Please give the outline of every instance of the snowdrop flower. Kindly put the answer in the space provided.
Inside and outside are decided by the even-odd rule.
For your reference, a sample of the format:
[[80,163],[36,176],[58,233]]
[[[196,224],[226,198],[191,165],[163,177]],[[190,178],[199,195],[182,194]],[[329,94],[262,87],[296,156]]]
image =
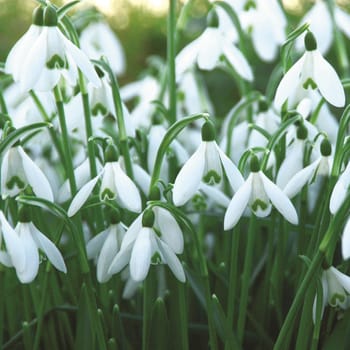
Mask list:
[[215,140],[215,132],[214,127],[211,122],[207,121],[204,124],[202,128],[202,141],[200,145],[193,155],[186,162],[176,177],[173,189],[173,201],[176,206],[184,205],[196,192],[199,188],[202,179],[208,183],[220,183],[223,178],[223,168],[234,191],[238,189],[243,182],[243,178],[236,166],[234,164],[224,153],[218,146]]
[[21,271],[25,270],[25,254],[23,245],[19,238],[17,233],[13,229],[5,217],[2,211],[0,209],[0,244],[3,237],[6,247],[6,251],[0,250],[0,263],[8,267],[14,266],[16,270]]
[[288,99],[288,104],[292,106],[301,101],[305,96],[308,89],[318,89],[325,100],[336,107],[343,107],[345,103],[345,96],[342,84],[335,70],[322,56],[317,47],[317,43],[312,33],[308,32],[305,37],[305,45],[306,51],[302,57],[291,67],[282,79],[277,89],[275,97],[275,106],[280,109],[284,102]]
[[40,35],[42,31],[43,27],[43,8],[39,5],[33,12],[33,18],[32,23],[27,31],[16,43],[12,48],[7,58],[5,65],[5,72],[12,74],[14,80],[19,82],[20,78],[23,64],[23,59],[27,56],[29,51]]
[[[321,318],[327,303],[333,307],[339,307],[345,309],[349,307],[350,281],[350,277],[341,272],[337,269],[332,266],[329,269],[323,270],[321,280],[322,284],[323,302],[321,313]],[[316,304],[317,300],[317,295],[314,300],[313,309],[313,319],[315,323]]]
[[1,193],[3,200],[8,196],[13,197],[17,195],[29,185],[37,197],[40,197],[52,202],[54,199],[52,190],[50,184],[42,171],[31,159],[25,152],[21,146],[14,146],[7,151],[4,156],[1,165]]
[[73,199],[68,210],[68,216],[72,216],[76,214],[86,201],[92,192],[99,179],[102,178],[100,190],[100,200],[110,199],[108,200],[116,199],[121,206],[133,212],[141,212],[141,198],[138,189],[134,183],[125,173],[121,166],[118,150],[116,148],[113,144],[109,144],[105,152],[105,158],[106,162],[101,172],[95,177],[84,185],[78,192]]
[[251,35],[253,44],[256,51],[260,58],[265,61],[272,61],[276,56],[279,51],[279,47],[284,43],[286,37],[285,30],[287,26],[287,22],[284,14],[277,1],[275,0],[256,0],[254,1],[250,1],[250,6],[246,6],[245,10],[238,13],[241,24],[245,31]]
[[[28,220],[27,215],[22,207],[19,214],[20,220],[13,231],[2,212],[0,217],[2,230],[7,231],[7,235],[16,236],[19,238],[20,244],[19,246],[23,248],[23,256],[16,255],[9,253],[11,260],[11,265],[15,267],[17,276],[22,283],[29,283],[33,281],[38,273],[40,260],[39,257],[39,249],[44,253],[55,268],[62,272],[66,273],[67,271],[62,255],[55,245],[42,233],[38,230],[34,224]],[[24,264],[22,261],[24,258]],[[19,247],[15,249],[20,249]]]
[[333,157],[331,157],[331,152],[332,150],[331,145],[327,139],[324,139],[321,144],[321,156],[309,165],[296,173],[288,182],[284,188],[283,192],[290,198],[292,198],[307,184],[315,181],[316,176],[329,176],[332,168],[333,162]]
[[[232,42],[232,38],[228,37],[226,33],[224,33],[217,28],[212,27],[208,27],[200,36],[182,49],[176,57],[176,71],[178,76],[180,76],[197,62],[199,68],[205,70],[213,70],[218,64],[222,55],[226,57],[228,61],[236,72],[244,79],[248,81],[253,81],[253,73],[247,61],[241,52]],[[208,43],[212,43],[209,46]]]
[[[302,19],[299,24],[309,23],[309,28],[314,34],[319,44],[319,49],[322,54],[327,53],[331,46],[333,41],[333,27],[331,15],[330,10],[327,5],[325,1],[316,1],[315,3]],[[350,37],[350,16],[344,11],[339,8],[335,2],[334,5],[334,17],[335,23],[340,30],[343,31],[346,36]],[[298,37],[296,41],[296,48],[301,51],[303,47],[302,37]]]
[[90,82],[96,86],[100,86],[100,81],[95,71],[93,66],[85,54],[76,46],[62,34],[57,25],[58,21],[56,10],[52,6],[48,6],[44,9],[43,18],[43,25],[36,40],[26,47],[27,50],[24,55],[14,61],[14,54],[9,56],[7,66],[11,69],[21,58],[20,68],[15,72],[14,79],[19,82],[22,89],[25,90],[35,89],[39,91],[48,91],[54,88],[57,84],[62,74],[69,80],[72,85],[76,83],[78,74],[77,66]]
[[235,226],[243,214],[248,205],[257,217],[265,217],[269,215],[273,204],[286,220],[295,225],[298,223],[298,217],[295,208],[287,196],[283,193],[281,189],[272,182],[260,169],[259,162],[256,156],[254,155],[251,160],[251,172],[247,179],[234,195],[226,211],[224,219],[224,229],[227,230]]
[[334,214],[338,211],[344,202],[347,196],[347,192],[349,188],[350,184],[350,164],[349,162],[344,171],[339,177],[333,189],[330,200],[330,204],[329,208],[331,213]]
[[108,24],[102,21],[98,21],[96,22],[91,22],[82,32],[80,38],[80,44],[83,51],[87,54],[89,58],[99,60],[102,55],[106,57],[114,73],[117,75],[124,74],[126,66],[124,50],[118,38],[108,25]]
[[87,251],[87,255],[89,259],[97,259],[97,280],[101,283],[107,282],[112,275],[107,272],[114,258],[117,254],[120,248],[121,244],[123,238],[125,233],[125,229],[120,220],[120,214],[112,216],[111,225],[107,229],[99,233],[88,242],[86,247]]
[[183,251],[183,238],[181,229],[171,214],[163,208],[159,207],[153,207],[152,209],[148,209],[138,216],[126,232],[120,250],[114,259],[109,269],[108,273],[112,274],[117,273],[123,269],[129,263],[130,275],[133,280],[137,282],[143,281],[147,275],[151,264],[167,264],[177,279],[181,282],[185,282],[185,276],[183,268],[176,254],[181,254]]

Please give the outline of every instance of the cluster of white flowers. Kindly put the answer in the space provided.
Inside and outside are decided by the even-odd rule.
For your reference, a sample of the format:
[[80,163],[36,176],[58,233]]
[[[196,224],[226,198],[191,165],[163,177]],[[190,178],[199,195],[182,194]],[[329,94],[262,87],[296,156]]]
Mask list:
[[[185,249],[182,228],[175,213],[150,200],[150,184],[158,152],[170,126],[162,116],[157,115],[153,101],[168,93],[157,79],[149,75],[120,89],[123,116],[118,115],[108,73],[91,62],[106,56],[114,74],[121,74],[125,69],[125,58],[119,42],[104,22],[93,23],[83,30],[80,37],[81,49],[72,42],[67,32],[62,31],[55,7],[49,5],[35,10],[31,27],[11,50],[6,61],[5,72],[12,76],[14,83],[3,93],[12,125],[3,129],[2,138],[11,137],[15,129],[33,124],[32,115],[48,117],[58,141],[57,145],[48,130],[13,141],[1,155],[1,196],[4,203],[26,192],[67,209],[68,218],[85,211],[85,205],[96,193],[102,208],[108,208],[107,202],[118,208],[117,218],[102,220],[106,227],[98,232],[90,228],[88,234],[87,257],[96,260],[98,282],[105,282],[127,267],[131,282],[136,285],[145,279],[152,264],[167,264],[179,282],[186,282],[185,272],[179,257]],[[304,53],[281,78],[272,100],[261,96],[251,105],[248,119],[242,111],[233,116],[230,112],[223,121],[212,116],[201,123],[197,121],[185,129],[169,143],[167,158],[162,164],[159,181],[166,190],[157,200],[185,213],[197,196],[205,196],[207,209],[211,204],[219,208],[222,219],[222,231],[234,228],[244,215],[265,218],[271,215],[273,206],[291,225],[297,225],[299,221],[293,198],[308,184],[309,211],[314,207],[321,189],[322,180],[331,174],[338,124],[328,106],[343,108],[347,98],[337,72],[323,56],[330,44],[319,50],[320,34],[316,13],[324,11],[326,4],[318,2],[304,19],[312,22],[304,38]],[[254,69],[240,46],[240,34],[226,10],[217,4],[212,10],[218,22],[212,21],[197,38],[180,50],[176,58],[176,81],[178,89],[178,116],[189,113],[216,112],[205,85],[197,82],[202,70],[208,71],[220,67],[231,70],[249,86],[254,84]],[[67,272],[62,255],[52,242],[27,218],[14,220],[3,204],[0,213],[1,232],[6,250],[0,251],[0,262],[6,266],[13,266],[21,283],[30,283],[39,271],[39,248],[59,271]],[[233,1],[225,2],[237,16],[244,34],[249,38],[261,61],[273,62],[286,37],[287,20],[277,0]],[[58,87],[64,94],[64,106],[71,143],[76,189],[74,194],[66,175],[62,175],[67,166],[60,157],[61,133],[52,91]],[[350,291],[348,279],[333,267],[323,273],[324,297],[330,304],[343,306]],[[330,201],[330,213],[335,214],[346,199],[350,182],[350,163],[336,182]],[[75,88],[79,79],[79,70],[87,81],[92,120],[92,137],[87,140],[81,96]],[[117,119],[123,118],[130,143],[126,147],[131,159],[125,159]],[[88,144],[96,141],[98,150],[96,154],[97,172],[90,176]],[[285,153],[282,158],[269,143],[272,135],[284,135]],[[336,7],[334,15],[336,21],[347,34],[350,26],[349,16]],[[344,259],[350,258],[350,220],[343,233],[342,250]],[[286,120],[287,110],[299,115],[298,121],[281,132],[281,126]],[[125,104],[136,97],[137,101],[130,114]],[[215,131],[220,122],[223,126],[217,144]],[[36,142],[39,136],[42,143],[38,149]],[[327,21],[323,26],[325,30],[330,26]],[[17,223],[14,230],[9,222]],[[165,97],[161,102],[168,106]]]

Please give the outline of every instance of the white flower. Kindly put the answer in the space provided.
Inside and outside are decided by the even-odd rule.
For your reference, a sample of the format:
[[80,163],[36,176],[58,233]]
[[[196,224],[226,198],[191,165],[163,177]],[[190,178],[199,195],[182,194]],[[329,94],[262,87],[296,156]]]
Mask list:
[[302,57],[291,67],[282,79],[277,89],[275,97],[275,105],[279,109],[288,98],[288,105],[293,106],[304,98],[309,88],[313,89],[318,88],[322,96],[331,104],[337,107],[343,107],[345,103],[345,96],[342,84],[335,70],[322,56],[317,48],[317,44],[312,33],[309,31],[305,37],[305,43],[306,51]]
[[114,145],[110,144],[107,148],[106,153],[106,162],[101,172],[95,177],[84,185],[77,193],[73,199],[68,210],[68,216],[72,216],[76,214],[86,201],[92,192],[99,179],[102,178],[100,190],[100,200],[108,199],[110,200],[115,199],[121,206],[133,212],[141,212],[141,199],[139,191],[135,184],[127,175],[124,171],[121,165],[121,160],[118,155]]
[[330,200],[330,206],[329,206],[331,214],[335,214],[339,209],[344,202],[345,201],[350,184],[350,164],[349,162],[344,171],[339,177],[333,189]]
[[349,259],[350,255],[350,218],[348,218],[343,231],[341,242],[341,248],[343,259],[345,260]]
[[176,177],[173,189],[173,200],[175,205],[179,206],[183,205],[195,194],[199,187],[202,179],[208,183],[218,183],[222,181],[223,177],[223,168],[234,191],[238,189],[243,182],[243,178],[239,171],[232,161],[225,155],[223,151],[219,148],[214,139],[214,132],[213,127],[210,122],[206,122],[202,128],[202,141],[200,145],[193,155],[186,162]]
[[[14,230],[11,227],[2,213],[1,211],[0,217],[2,232],[11,238],[6,241],[8,251],[10,258],[11,266],[15,267],[17,276],[22,283],[28,283],[32,282],[38,273],[40,260],[39,257],[39,249],[45,254],[53,266],[60,271],[66,273],[67,271],[62,255],[55,245],[42,233],[38,230],[32,222],[18,222]],[[13,244],[18,244],[18,247],[13,247]],[[12,246],[7,243],[12,242]],[[16,241],[13,237],[16,236]]]
[[[309,23],[309,28],[314,34],[319,44],[319,49],[322,54],[327,53],[330,48],[332,44],[334,35],[334,30],[330,10],[327,5],[325,1],[316,1],[315,3],[302,19],[299,24]],[[350,37],[350,16],[344,11],[339,8],[335,2],[331,5],[334,6],[334,17],[335,23],[341,31],[343,31],[346,36]],[[296,47],[300,52],[303,48],[302,37],[298,37],[296,41]]]
[[97,258],[97,280],[101,283],[108,281],[112,275],[107,272],[114,258],[117,254],[120,248],[121,243],[125,233],[125,229],[121,223],[115,223],[110,225],[107,229],[99,233],[88,242],[86,247],[87,251],[87,255],[89,259],[93,259]]
[[255,155],[252,161],[251,172],[247,179],[235,194],[232,199],[226,211],[224,219],[224,229],[227,230],[235,226],[243,214],[248,205],[257,217],[265,217],[270,214],[272,205],[273,204],[280,213],[284,216],[286,220],[294,224],[298,224],[298,217],[295,208],[287,196],[283,193],[281,189],[270,180],[266,176],[259,168],[256,156]]
[[108,25],[107,23],[100,21],[90,23],[82,32],[80,38],[81,49],[88,55],[90,59],[100,59],[102,55],[106,57],[114,73],[117,75],[124,73],[126,64],[125,59],[125,55],[121,43],[115,34]]
[[[349,307],[350,281],[350,277],[341,272],[332,266],[328,269],[323,271],[321,280],[322,284],[323,302],[321,313],[321,318],[325,307],[327,303],[333,307],[339,307],[345,309]],[[313,309],[313,319],[315,323],[315,317],[317,297],[316,295],[314,302]]]
[[253,75],[250,67],[244,56],[237,47],[233,44],[231,39],[225,33],[221,32],[218,28],[208,27],[199,37],[182,49],[176,58],[176,72],[178,76],[181,76],[185,71],[189,69],[197,62],[199,68],[205,70],[213,70],[218,65],[221,55],[224,55],[235,70],[242,78],[249,81],[253,81]]
[[21,146],[16,146],[9,149],[4,156],[1,165],[1,194],[3,199],[8,196],[13,197],[20,193],[27,185],[31,186],[33,191],[36,196],[47,200],[53,202],[53,193],[50,185],[46,177],[42,171],[31,159],[24,151]]
[[326,138],[321,145],[321,153],[322,155],[309,165],[295,173],[285,186],[283,191],[289,198],[293,198],[307,183],[315,182],[316,176],[329,176],[332,168],[333,162],[333,157],[331,157],[331,146]]
[[126,232],[120,250],[114,259],[109,269],[108,273],[112,274],[117,273],[123,269],[129,263],[131,279],[137,282],[143,281],[147,275],[151,264],[167,264],[177,279],[181,282],[185,282],[185,276],[183,268],[176,254],[181,254],[183,251],[183,238],[181,229],[171,214],[166,210],[160,207],[155,207],[146,211],[139,215]]
[[279,47],[284,43],[286,37],[285,30],[287,26],[287,22],[284,13],[276,0],[255,0],[254,6],[250,6],[248,10],[239,12],[238,15],[244,30],[251,35],[253,44],[256,51],[260,58],[265,61],[272,61],[276,56],[279,51]]
[[[95,71],[93,66],[85,54],[76,46],[62,34],[57,25],[57,15],[52,6],[47,6],[44,11],[44,24],[41,28],[39,36],[35,37],[31,36],[31,39],[35,39],[30,45],[26,44],[27,50],[24,55],[18,58],[11,55],[8,59],[7,66],[11,69],[21,58],[20,67],[22,67],[15,72],[14,79],[19,82],[22,89],[25,90],[35,89],[41,91],[48,91],[54,88],[57,84],[62,74],[66,77],[73,86],[77,82],[77,68],[79,68],[89,81],[96,86],[100,86],[100,81]],[[22,44],[19,49],[23,50],[24,45]]]

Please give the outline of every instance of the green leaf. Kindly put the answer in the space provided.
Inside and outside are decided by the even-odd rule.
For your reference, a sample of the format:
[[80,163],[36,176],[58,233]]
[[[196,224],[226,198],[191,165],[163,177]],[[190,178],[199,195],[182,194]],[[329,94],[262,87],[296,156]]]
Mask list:
[[150,330],[148,349],[153,350],[163,350],[168,348],[169,340],[170,342],[169,335],[169,322],[166,309],[163,298],[158,298],[154,303],[152,311]]
[[210,114],[204,113],[199,113],[183,118],[179,120],[170,127],[167,131],[159,147],[157,154],[153,171],[150,186],[150,190],[156,184],[159,178],[162,162],[167,150],[171,143],[182,130],[188,125],[196,120],[203,118],[204,119],[208,119]]
[[34,123],[30,125],[19,128],[9,133],[5,139],[1,141],[0,146],[0,155],[17,142],[20,138],[29,133],[47,127],[52,127],[52,124],[45,122],[41,122],[37,123]]
[[80,0],[77,0],[70,2],[60,7],[57,11],[58,18],[62,18],[69,10],[77,4],[81,2]]
[[77,316],[77,325],[75,341],[75,349],[95,350],[95,340],[93,328],[93,324],[89,310],[89,296],[87,291],[87,287],[84,283],[81,288],[79,299],[78,309]]
[[281,56],[283,71],[284,73],[291,67],[292,63],[290,56],[290,52],[293,46],[295,39],[298,37],[309,28],[309,24],[305,23],[290,33],[289,34],[281,49]]
[[117,340],[117,348],[120,349],[125,349],[127,348],[126,344],[126,340],[124,328],[119,307],[116,303],[113,307],[112,316],[112,321],[111,326],[112,334],[113,338]]

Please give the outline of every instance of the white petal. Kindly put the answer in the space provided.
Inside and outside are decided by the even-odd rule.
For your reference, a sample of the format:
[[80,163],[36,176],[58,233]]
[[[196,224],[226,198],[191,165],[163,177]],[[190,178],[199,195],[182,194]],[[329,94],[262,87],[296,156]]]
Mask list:
[[94,178],[84,185],[77,193],[73,199],[68,209],[68,216],[71,217],[75,215],[80,209],[86,201],[90,195],[98,180],[101,174],[100,174]]
[[124,172],[121,168],[119,162],[113,162],[113,170],[115,178],[115,185],[117,192],[117,201],[118,198],[122,206],[133,212],[140,212],[142,207],[141,197],[139,191],[134,183]]
[[300,192],[304,185],[311,180],[317,168],[320,163],[320,159],[317,159],[317,160],[308,166],[301,170],[296,173],[288,182],[285,187],[283,191],[289,198],[293,198],[296,194]]
[[248,63],[246,59],[239,49],[233,45],[230,41],[225,41],[225,44],[223,48],[223,52],[224,54],[235,70],[241,77],[248,81],[252,81],[253,79],[253,75],[252,70]]
[[217,147],[220,156],[223,167],[225,171],[226,175],[233,190],[235,192],[243,185],[244,181],[244,179],[240,172],[236,166],[218,146]]
[[77,47],[62,34],[61,36],[63,42],[66,49],[72,57],[75,63],[86,77],[95,87],[99,87],[101,86],[101,82],[92,64],[86,55]]
[[0,251],[0,263],[7,267],[13,267],[13,263],[12,263],[10,255],[4,251]]
[[346,12],[342,10],[338,7],[335,7],[334,10],[335,20],[338,26],[344,33],[349,39],[350,37],[350,24],[349,26],[350,20],[350,15]]
[[332,271],[333,275],[335,275],[335,276],[338,281],[348,294],[350,294],[350,277],[341,272],[335,268],[334,267],[330,267],[329,271]]
[[259,173],[261,180],[262,178],[263,185],[267,195],[270,199],[272,203],[279,212],[284,216],[286,220],[295,225],[298,224],[298,216],[294,207],[288,197],[284,194],[282,190],[269,179],[260,171]]
[[146,227],[141,229],[133,247],[130,260],[130,274],[134,281],[143,281],[146,277],[148,273],[150,266],[152,255],[152,250],[151,235],[153,235],[153,229]]
[[169,248],[167,244],[163,242],[159,239],[157,239],[161,252],[166,262],[173,273],[178,280],[183,283],[187,280],[186,279],[183,267],[181,263],[176,255],[173,251],[173,250]]
[[112,275],[119,272],[129,263],[131,254],[132,252],[132,245],[130,245],[124,249],[121,249],[118,253],[114,258],[107,272],[108,274]]
[[53,193],[50,185],[46,177],[42,171],[29,157],[19,145],[18,150],[21,157],[24,170],[28,183],[32,188],[36,196],[43,198],[51,202],[55,201],[54,200]]
[[224,230],[228,230],[234,227],[237,223],[241,217],[248,204],[249,200],[251,196],[252,188],[252,184],[253,174],[251,173],[245,182],[234,195],[226,211],[224,219]]
[[3,235],[6,246],[7,252],[9,253],[13,266],[19,271],[24,270],[25,266],[25,254],[23,245],[19,238],[17,233],[9,224],[2,211],[0,211],[0,218],[2,235]]
[[90,240],[89,241],[86,246],[87,255],[88,259],[93,259],[97,257],[100,252],[109,232],[109,230],[107,229],[99,233]]
[[338,75],[334,69],[322,56],[319,51],[315,50],[313,53],[314,63],[314,79],[322,95],[328,102],[337,107],[343,107],[345,104],[345,96],[344,89]]
[[201,181],[199,189],[207,196],[208,196],[210,200],[214,201],[215,203],[219,205],[227,208],[230,202],[230,198],[225,195],[220,189],[214,186],[208,185],[202,182]]
[[335,214],[339,209],[343,203],[346,197],[346,195],[350,182],[350,162],[349,162],[345,170],[340,176],[338,180],[333,189],[330,200],[330,213]]
[[176,254],[180,254],[183,252],[184,244],[183,236],[182,231],[180,227],[175,219],[170,212],[163,208],[159,207],[154,207],[153,210],[155,214],[157,227],[161,233],[161,238]]
[[300,79],[300,75],[305,59],[305,55],[303,55],[287,72],[282,79],[278,85],[274,101],[274,103],[277,109],[280,109],[285,101],[291,96],[293,95],[298,85]]
[[176,71],[177,77],[181,76],[184,72],[194,65],[194,64],[196,60],[200,43],[200,37],[199,37],[186,46],[180,51],[176,57],[175,61],[176,67]]
[[199,184],[203,176],[204,169],[205,165],[205,144],[202,142],[199,147],[195,152],[188,160],[184,165],[176,177],[173,189],[173,200],[175,205],[178,206],[184,205],[195,193],[199,189]]
[[67,269],[63,258],[62,255],[55,245],[31,223],[30,224],[29,223],[30,231],[34,240],[36,244],[45,254],[54,267],[60,271],[67,273]]
[[23,270],[16,269],[16,273],[19,279],[23,283],[29,283],[33,281],[37,274],[39,269],[39,256],[38,249],[32,237],[30,232],[28,223],[18,223],[16,227],[16,231],[18,232],[21,242],[24,248],[25,256],[25,266]]
[[104,167],[104,172],[102,178],[100,189],[100,196],[101,200],[107,199],[106,198],[110,199],[114,199],[116,196],[116,191],[115,184],[116,180],[115,179],[115,175],[113,169],[113,162],[107,162]]
[[126,232],[121,245],[121,250],[125,249],[136,240],[138,234],[142,228],[142,221],[143,213],[141,213],[133,222],[130,226]]
[[342,240],[341,239],[342,247],[341,245],[342,251],[342,255],[344,260],[347,260],[350,256],[350,219],[347,219],[347,221],[343,231]]
[[108,235],[104,243],[98,258],[97,263],[97,280],[101,283],[108,281],[111,276],[108,272],[110,266],[112,262],[118,251],[119,245],[118,247],[117,233],[118,225],[111,225]]
[[222,52],[222,39],[220,34],[217,29],[208,27],[202,34],[200,38],[200,43],[198,51],[197,63],[199,68],[205,70],[210,70],[214,69],[217,63]]
[[148,196],[149,192],[150,182],[151,178],[149,174],[141,167],[138,164],[134,163],[132,164],[133,168],[134,178],[136,183],[140,188],[145,195]]
[[131,277],[127,280],[127,281],[124,288],[122,296],[123,299],[128,299],[132,298],[135,293],[140,285],[140,282],[133,281]]

